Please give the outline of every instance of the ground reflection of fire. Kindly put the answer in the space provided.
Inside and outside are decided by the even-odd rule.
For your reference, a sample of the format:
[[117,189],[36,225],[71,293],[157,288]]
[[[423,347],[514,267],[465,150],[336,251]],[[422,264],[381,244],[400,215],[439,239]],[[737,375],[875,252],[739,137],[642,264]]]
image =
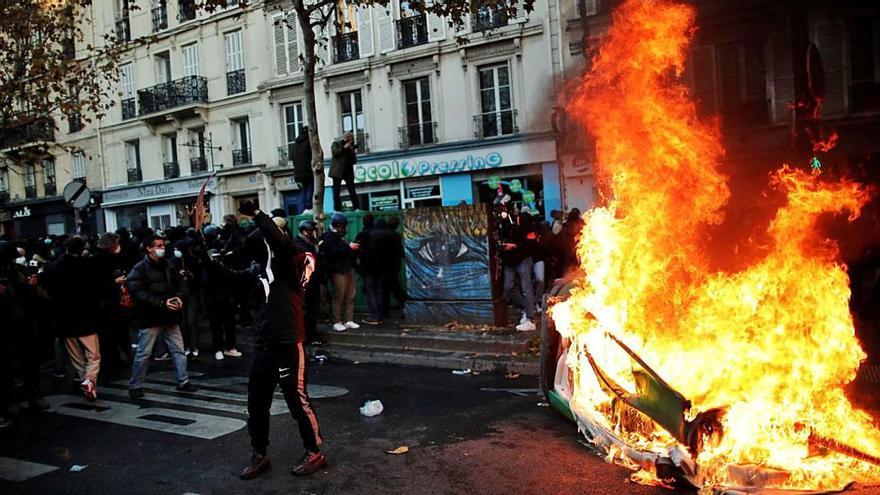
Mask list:
[[[630,445],[642,451],[667,453],[673,444],[688,446],[672,426],[626,418],[608,384],[619,384],[623,395],[645,389],[645,372],[623,348],[629,347],[691,403],[684,420],[691,423],[701,420],[698,413],[717,409],[723,434],[716,428],[698,429],[699,435],[716,434],[694,449],[703,486],[741,483],[742,469],[763,477],[766,486],[813,489],[839,488],[849,481],[880,481],[880,467],[864,460],[880,454],[880,436],[868,415],[852,407],[842,389],[852,379],[865,356],[856,339],[848,306],[849,289],[845,268],[837,262],[838,246],[818,236],[816,220],[823,213],[857,215],[871,192],[849,181],[829,182],[800,168],[782,167],[771,176],[771,184],[788,198],[764,233],[770,241],[762,257],[736,273],[712,271],[704,246],[712,228],[718,225],[730,191],[719,164],[723,153],[717,127],[700,121],[687,90],[679,80],[694,27],[693,8],[661,0],[628,0],[619,8],[589,73],[580,83],[566,110],[590,130],[597,143],[597,177],[610,201],[587,212],[578,250],[586,276],[567,299],[550,309],[558,331],[570,344],[566,361],[571,377],[570,408],[577,414],[589,415]],[[628,464],[639,464],[611,448],[608,455]]]

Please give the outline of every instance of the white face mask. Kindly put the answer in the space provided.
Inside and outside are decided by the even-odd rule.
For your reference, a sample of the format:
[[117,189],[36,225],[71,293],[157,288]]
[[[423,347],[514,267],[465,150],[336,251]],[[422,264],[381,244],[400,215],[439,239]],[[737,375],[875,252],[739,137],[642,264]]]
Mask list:
[[25,266],[27,265],[27,261],[26,257],[22,256],[15,259],[15,263],[19,264],[17,265]]
[[177,258],[182,258],[183,254],[181,250],[175,249],[174,252],[174,257]]
[[157,258],[161,259],[165,257],[165,249],[163,248],[158,248],[154,250],[154,256]]

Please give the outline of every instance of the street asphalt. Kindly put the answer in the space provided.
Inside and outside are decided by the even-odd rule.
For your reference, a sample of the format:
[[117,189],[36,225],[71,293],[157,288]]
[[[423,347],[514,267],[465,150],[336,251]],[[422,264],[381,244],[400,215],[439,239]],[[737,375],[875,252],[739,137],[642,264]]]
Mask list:
[[[257,480],[240,481],[238,475],[250,456],[245,410],[249,351],[243,358],[218,361],[207,357],[189,366],[201,391],[191,394],[174,392],[170,362],[151,363],[146,400],[137,404],[125,395],[125,372],[103,376],[98,403],[91,405],[80,398],[71,382],[45,376],[48,397],[54,406],[51,412],[23,411],[11,426],[0,432],[0,493],[126,494],[232,494],[243,493],[286,494],[388,493],[411,494],[670,494],[669,490],[629,483],[627,469],[605,463],[584,445],[574,425],[540,402],[533,377],[509,379],[499,375],[457,375],[440,370],[333,362],[309,362],[309,378],[329,465],[308,478],[293,477],[288,470],[303,452],[294,422],[276,399],[269,451],[274,469]],[[381,400],[385,410],[377,417],[363,417],[358,409],[367,400]],[[387,453],[404,445],[409,451],[398,455]]]

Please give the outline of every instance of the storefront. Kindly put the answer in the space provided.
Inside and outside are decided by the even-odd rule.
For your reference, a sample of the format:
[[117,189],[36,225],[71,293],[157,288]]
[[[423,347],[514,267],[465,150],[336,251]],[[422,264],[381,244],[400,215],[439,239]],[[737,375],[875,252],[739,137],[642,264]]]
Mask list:
[[[499,184],[517,207],[526,203],[547,216],[551,210],[562,208],[559,172],[555,157],[555,141],[551,138],[529,140],[513,139],[486,140],[462,144],[458,143],[438,146],[423,150],[410,150],[381,153],[363,157],[355,167],[355,176],[360,203],[375,211],[466,204],[491,203],[495,198]],[[325,210],[333,211],[332,181],[328,181],[328,187],[325,193]],[[350,208],[352,203],[344,188],[341,195],[343,209]]]
[[3,206],[4,233],[17,237],[34,237],[71,235],[79,232],[75,210],[58,197],[52,197],[9,203]]
[[[113,231],[124,227],[130,231],[147,226],[157,232],[175,226],[192,226],[192,211],[200,189],[207,177],[190,177],[179,179],[167,180],[160,183],[135,185],[108,189],[103,192],[103,207],[107,231]],[[217,178],[212,178],[206,188],[206,195],[209,199],[209,211],[216,211]]]
[[[266,196],[267,185],[265,181],[265,176],[261,169],[253,168],[245,171],[231,170],[218,174],[219,181],[221,214],[237,214],[240,204],[249,200],[258,206],[267,205]],[[217,217],[217,223],[221,220]]]

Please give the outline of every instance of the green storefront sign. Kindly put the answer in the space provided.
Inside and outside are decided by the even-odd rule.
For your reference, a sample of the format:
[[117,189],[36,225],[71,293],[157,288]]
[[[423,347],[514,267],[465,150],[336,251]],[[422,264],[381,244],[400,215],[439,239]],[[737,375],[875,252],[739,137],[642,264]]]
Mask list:
[[356,183],[371,182],[452,173],[476,171],[495,168],[502,166],[503,160],[501,153],[493,151],[483,154],[470,154],[462,155],[448,159],[414,160],[393,160],[386,162],[378,162],[355,165],[355,179]]

